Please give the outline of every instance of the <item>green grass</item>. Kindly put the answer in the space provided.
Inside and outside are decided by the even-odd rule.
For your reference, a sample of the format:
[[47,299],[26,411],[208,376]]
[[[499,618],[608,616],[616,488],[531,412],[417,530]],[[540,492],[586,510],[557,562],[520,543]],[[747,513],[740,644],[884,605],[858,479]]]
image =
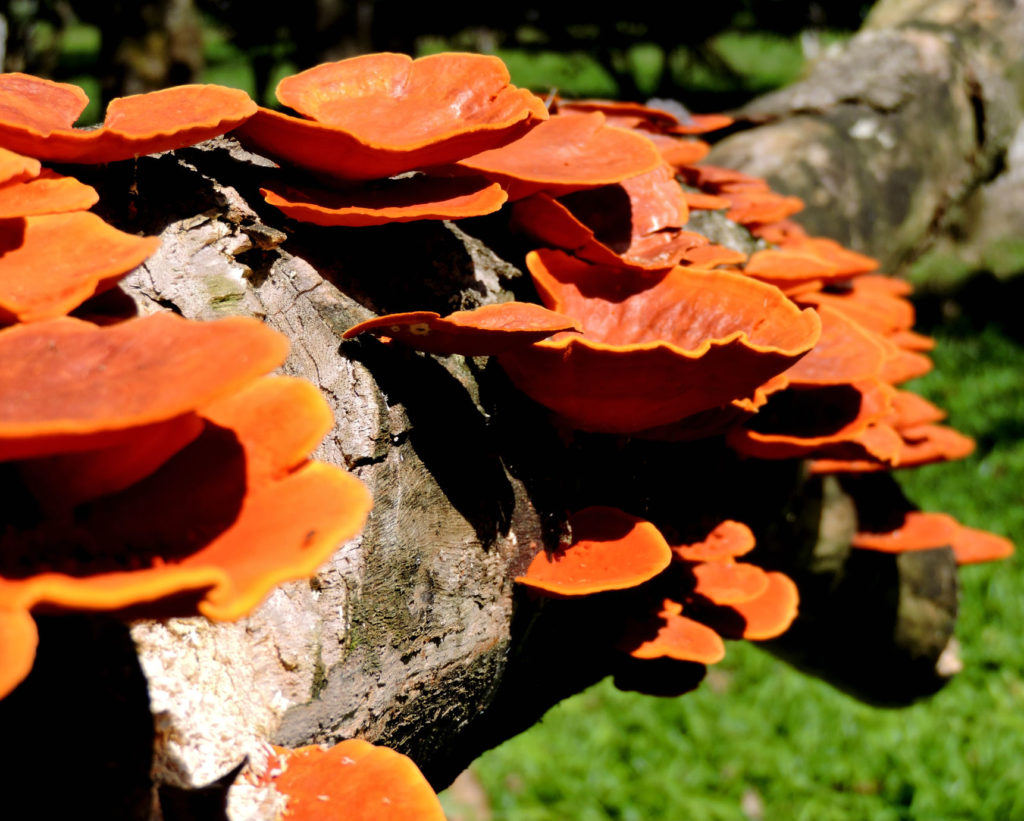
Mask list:
[[[471,768],[490,797],[494,821],[619,820],[784,821],[945,821],[955,819],[1006,821],[1024,818],[1024,645],[1019,637],[1024,618],[1024,571],[1019,556],[1003,563],[963,568],[960,637],[966,670],[934,698],[895,712],[868,707],[790,668],[750,644],[732,643],[724,662],[712,668],[700,690],[679,699],[664,700],[616,691],[607,681],[557,706],[536,727],[481,757]],[[952,424],[980,439],[977,453],[964,461],[900,473],[905,489],[924,509],[949,511],[968,524],[994,530],[1024,543],[1024,348],[994,325],[975,329],[964,320],[937,329],[936,370],[913,387],[949,410]]]

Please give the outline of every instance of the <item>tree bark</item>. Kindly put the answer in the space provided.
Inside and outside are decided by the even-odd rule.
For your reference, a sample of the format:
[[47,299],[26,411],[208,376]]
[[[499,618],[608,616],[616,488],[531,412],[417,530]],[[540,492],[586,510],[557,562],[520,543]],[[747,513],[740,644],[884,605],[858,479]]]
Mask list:
[[849,247],[879,257],[885,269],[894,270],[925,249],[954,206],[1003,167],[1008,147],[1021,120],[1024,97],[1024,67],[1019,58],[1024,46],[1024,4],[1016,0],[882,0],[873,10],[863,30],[843,48],[827,52],[805,80],[754,101],[739,112],[741,131],[716,145],[708,162],[738,168],[768,179],[778,190],[803,197],[807,207],[797,218],[811,233],[833,237]]

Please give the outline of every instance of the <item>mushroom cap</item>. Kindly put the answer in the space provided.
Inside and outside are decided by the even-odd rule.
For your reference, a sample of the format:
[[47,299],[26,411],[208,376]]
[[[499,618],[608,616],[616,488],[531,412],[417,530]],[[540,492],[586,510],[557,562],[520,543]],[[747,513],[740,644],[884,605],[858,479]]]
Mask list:
[[280,582],[309,576],[340,544],[360,531],[371,505],[369,493],[358,480],[335,467],[306,460],[306,454],[331,423],[326,404],[315,387],[294,378],[270,377],[255,381],[204,409],[205,427],[201,435],[145,479],[120,492],[79,506],[74,519],[44,522],[27,531],[8,528],[0,538],[0,612],[26,610],[42,605],[65,609],[118,610],[130,607],[144,614],[146,605],[169,596],[190,592],[200,612],[211,619],[233,620],[250,611]]
[[[67,213],[32,216],[0,223],[0,234],[20,232],[21,238],[14,248],[0,255],[0,325],[16,322],[36,322],[64,315],[92,296],[113,286],[121,276],[135,268],[159,248],[160,240],[156,237],[139,237],[119,231],[91,212],[76,211]],[[84,246],[90,252],[81,253]]]
[[158,91],[115,99],[109,105],[104,123],[99,128],[88,130],[74,129],[73,125],[89,100],[78,87],[23,74],[2,74],[0,78],[0,146],[47,161],[82,163],[105,163],[192,145],[231,130],[255,113],[256,106],[244,91],[213,85],[182,85]]
[[502,147],[481,152],[458,161],[456,168],[478,174],[502,184],[512,201],[544,190],[555,196],[585,189],[611,185],[653,170],[662,164],[660,153],[649,140],[632,132],[606,126],[604,116],[598,112],[584,115],[553,116],[519,139]]
[[439,799],[411,759],[391,749],[374,745],[359,739],[349,739],[327,749],[317,746],[307,746],[292,750],[276,747],[277,760],[283,765],[282,771],[265,779],[280,793],[288,798],[284,816],[302,821],[336,821],[341,818],[351,821],[446,821]]
[[696,580],[693,592],[718,605],[730,605],[754,599],[766,591],[769,583],[767,573],[757,565],[725,559],[698,563],[691,568]]
[[583,430],[628,433],[658,427],[754,394],[758,386],[789,366],[814,345],[821,328],[816,313],[799,310],[776,289],[738,274],[676,268],[655,281],[626,276],[620,269],[591,265],[556,251],[535,251],[526,259],[543,301],[551,309],[580,320],[585,334],[565,334],[499,355],[499,361],[518,388]]
[[23,680],[27,677],[33,666],[39,639],[36,624],[30,613],[23,609],[12,610],[0,608],[0,676],[0,699],[5,697]]
[[517,202],[512,217],[518,225],[537,239],[592,262],[641,271],[664,271],[679,263],[687,251],[709,243],[703,235],[682,230],[688,219],[688,210],[681,190],[668,164],[615,185],[571,193],[558,199],[542,192]]
[[[778,637],[788,629],[798,614],[799,594],[796,584],[785,574],[774,571],[768,571],[768,584],[764,592],[755,598],[725,606],[714,606],[700,609],[700,617],[712,625],[717,632],[728,638],[741,638],[751,640],[765,640]],[[742,625],[737,624],[736,615],[742,619]]]
[[38,160],[15,153],[4,148],[0,148],[0,185],[25,181],[33,178],[41,172],[41,166]]
[[414,60],[405,55],[380,53],[324,64],[280,81],[277,98],[314,120],[300,119],[261,108],[237,133],[247,145],[278,160],[345,179],[356,180],[381,179],[423,167],[447,164],[518,139],[548,117],[543,101],[528,91],[510,85],[508,71],[498,57],[451,53],[433,55]]
[[734,428],[727,433],[727,444],[738,452],[751,457],[766,459],[796,458],[821,453],[826,447],[857,442],[862,445],[869,444],[857,437],[890,414],[892,389],[880,380],[870,380],[834,385],[792,387],[771,395],[763,408],[742,427]]
[[958,564],[970,564],[998,560],[1011,556],[1014,551],[1014,545],[1010,540],[990,532],[959,525],[950,545],[957,560]]
[[755,536],[747,524],[733,520],[724,520],[713,529],[703,541],[682,545],[673,545],[671,549],[678,559],[693,562],[707,562],[728,560],[744,555],[755,547]]
[[91,187],[80,182],[75,178],[62,176],[48,169],[44,169],[33,179],[0,185],[0,219],[4,219],[88,210],[99,201],[98,193]]
[[955,518],[945,513],[928,513],[920,511],[907,511],[899,524],[887,532],[877,532],[861,531],[856,533],[850,542],[852,547],[890,553],[899,553],[917,550],[931,549],[950,545],[959,526]]
[[0,459],[20,459],[71,451],[90,450],[124,441],[126,429],[167,420],[205,405],[279,365],[287,355],[288,341],[253,318],[232,317],[211,322],[192,322],[172,314],[164,313],[105,327],[70,318],[10,327],[0,332]]
[[454,220],[494,213],[506,202],[507,196],[499,184],[476,178],[446,178],[417,175],[409,178],[381,180],[372,186],[345,190],[330,190],[296,186],[274,181],[267,182],[261,191],[266,201],[293,219],[324,226],[360,227],[426,219],[439,220],[447,219]]
[[821,337],[810,352],[786,371],[784,375],[791,385],[824,385],[849,383],[879,378],[887,357],[886,349],[878,334],[860,326],[845,314],[825,304],[817,309],[822,322]]
[[550,552],[542,550],[534,558],[523,576],[517,577],[516,581],[544,593],[559,596],[579,596],[634,587],[658,575],[670,564],[672,555],[666,540],[653,524],[610,507],[589,507],[575,513],[569,519],[573,541]]
[[386,315],[362,322],[346,331],[342,336],[348,339],[367,332],[376,333],[388,339],[397,339],[414,348],[436,354],[460,354],[466,356],[489,356],[541,340],[561,331],[580,330],[578,321],[531,303],[508,302],[483,306],[474,310],[455,312],[442,319],[437,313],[424,311]]
[[530,91],[512,86],[506,65],[496,56],[465,53],[441,53],[415,59],[404,54],[374,53],[319,65],[279,81],[276,91],[279,101],[307,118],[358,136],[366,145],[391,150],[408,151],[459,139],[465,142],[460,149],[471,149],[474,142],[489,148],[503,141],[502,134],[523,121],[546,121],[548,114],[542,100]]
[[632,620],[623,636],[617,643],[617,647],[635,658],[645,659],[668,658],[714,665],[725,657],[725,647],[721,637],[715,630],[700,622],[683,615],[683,605],[666,598],[657,613],[644,620]]

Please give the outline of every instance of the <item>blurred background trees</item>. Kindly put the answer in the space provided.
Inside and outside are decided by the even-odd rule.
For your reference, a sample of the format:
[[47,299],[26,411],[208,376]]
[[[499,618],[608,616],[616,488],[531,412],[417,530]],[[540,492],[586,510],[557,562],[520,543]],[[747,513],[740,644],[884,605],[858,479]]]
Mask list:
[[666,21],[664,4],[641,1],[603,11],[594,4],[578,2],[485,4],[463,0],[437,5],[417,5],[387,0],[295,0],[254,13],[251,2],[230,0],[2,0],[0,11],[6,24],[5,71],[23,71],[60,80],[90,83],[104,103],[117,96],[208,79],[243,87],[265,102],[278,76],[322,62],[373,51],[394,51],[417,54],[450,49],[498,53],[510,64],[515,82],[544,91],[557,82],[561,93],[634,99],[654,95],[680,98],[696,110],[730,108],[763,91],[793,80],[805,59],[825,43],[857,28],[871,4],[857,0],[824,3],[811,0],[732,0],[711,4],[680,4]]

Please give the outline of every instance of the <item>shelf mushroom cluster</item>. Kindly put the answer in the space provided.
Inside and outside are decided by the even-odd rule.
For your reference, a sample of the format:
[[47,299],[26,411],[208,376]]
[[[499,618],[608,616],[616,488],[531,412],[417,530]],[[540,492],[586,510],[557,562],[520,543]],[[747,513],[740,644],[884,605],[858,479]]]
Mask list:
[[[199,323],[164,314],[125,320],[103,315],[91,300],[156,251],[158,239],[125,235],[90,213],[96,191],[39,163],[111,162],[185,146],[233,129],[242,143],[280,163],[262,190],[267,201],[294,219],[345,227],[493,214],[509,201],[511,225],[540,245],[525,260],[541,302],[492,305],[443,317],[425,310],[379,317],[346,331],[346,338],[371,333],[439,355],[494,356],[514,384],[570,429],[673,442],[720,437],[723,446],[752,459],[804,459],[815,473],[872,473],[965,456],[973,443],[940,423],[943,411],[897,385],[928,371],[931,341],[915,333],[905,284],[876,272],[876,261],[805,233],[790,217],[803,206],[754,177],[701,163],[709,146],[695,136],[730,122],[623,103],[545,101],[513,85],[496,57],[443,54],[417,60],[380,53],[323,65],[281,81],[277,98],[299,116],[258,109],[243,93],[214,86],[187,86],[115,101],[97,130],[73,127],[87,100],[75,87],[22,75],[0,75],[0,550],[0,698],[29,674],[37,640],[32,611],[86,609],[142,614],[173,597],[173,607],[219,619],[236,619],[255,607],[275,583],[308,575],[344,540],[359,533],[371,505],[368,491],[344,471],[307,458],[332,423],[323,398],[306,382],[268,375],[287,355],[286,340],[250,318]],[[725,654],[723,638],[766,639],[781,634],[797,616],[798,592],[790,578],[743,560],[755,543],[747,524],[723,518],[699,538],[676,544],[638,513],[593,505],[567,516],[568,543],[538,554],[518,582],[540,595],[574,598],[615,590],[630,596],[614,646],[631,659],[713,664]],[[291,812],[343,811],[354,817],[443,817],[436,799],[407,759],[356,740],[328,750],[277,751],[261,782],[292,796]],[[893,552],[949,545],[962,563],[1007,556],[1010,543],[939,514],[898,509],[886,520],[864,517],[854,547]],[[694,211],[721,210],[758,242],[754,253],[715,243],[692,227]],[[344,768],[358,776],[325,786],[324,775]],[[398,770],[400,787],[381,774]]]
[[[494,176],[515,200],[511,225],[545,246],[527,254],[526,264],[553,330],[546,339],[532,337],[544,324],[536,310],[527,319],[519,302],[442,317],[414,312],[379,317],[349,329],[347,339],[368,332],[436,354],[494,355],[515,385],[571,429],[672,441],[722,436],[726,447],[753,459],[807,459],[812,472],[857,473],[889,470],[967,456],[972,440],[940,424],[942,411],[897,385],[929,371],[931,340],[912,331],[914,315],[906,284],[877,272],[877,261],[823,238],[809,236],[790,217],[804,207],[799,199],[774,193],[763,179],[700,163],[709,147],[692,135],[729,124],[727,118],[683,118],[644,105],[554,102],[547,122],[490,155],[525,154],[529,144],[600,116],[602,128],[642,140],[659,155],[656,165],[596,186],[564,186],[541,176]],[[569,516],[570,529],[623,518],[610,528],[660,543],[660,559],[615,537],[584,535],[539,556],[519,582],[546,595],[564,597],[634,586],[648,603],[626,618],[618,646],[636,657],[671,657],[707,664],[721,658],[721,635],[759,640],[781,634],[795,617],[798,592],[787,576],[734,560],[743,552],[699,560],[678,545],[670,563],[665,540],[650,524],[621,511],[592,507]],[[867,515],[854,547],[893,551],[950,545],[960,563],[1001,559],[1013,550],[1006,539],[958,525],[948,515],[910,512],[887,531],[875,532]],[[718,244],[689,227],[691,211],[720,209],[758,242],[753,254]],[[564,165],[590,166],[601,159],[578,156],[583,143],[571,143]],[[459,163],[483,173],[495,171],[478,157]],[[583,564],[589,573],[609,571],[604,581],[576,578]],[[567,588],[555,580],[563,573],[574,580]],[[556,143],[546,142],[546,153],[559,153]],[[722,521],[727,531],[746,525]]]
[[190,321],[168,313],[125,319],[106,315],[91,301],[157,250],[160,239],[122,233],[87,210],[98,201],[93,188],[42,167],[39,161],[106,162],[190,144],[231,129],[256,109],[244,93],[212,86],[185,87],[114,101],[102,128],[83,132],[71,127],[87,100],[77,88],[21,75],[0,75],[0,486],[0,698],[30,673],[38,640],[32,611],[105,610],[138,615],[199,612],[213,619],[236,619],[253,609],[278,582],[310,575],[343,541],[359,533],[371,505],[369,493],[358,480],[338,468],[307,459],[332,424],[331,411],[314,386],[299,379],[264,375],[284,362],[288,341],[255,319],[238,317],[209,322]]

